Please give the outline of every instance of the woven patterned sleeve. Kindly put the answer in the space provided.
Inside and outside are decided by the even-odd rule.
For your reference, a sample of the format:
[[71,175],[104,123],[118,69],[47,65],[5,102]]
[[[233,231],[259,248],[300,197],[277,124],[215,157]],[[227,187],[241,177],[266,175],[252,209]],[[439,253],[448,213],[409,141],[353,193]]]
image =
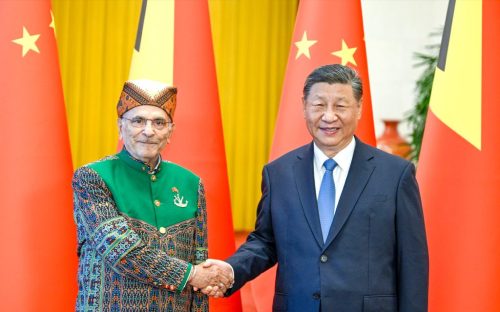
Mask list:
[[[198,208],[197,212],[196,225],[195,240],[196,250],[195,263],[198,264],[204,262],[208,257],[208,244],[207,213],[206,208],[205,193],[203,184],[200,179],[200,182],[198,192]],[[208,296],[207,296],[200,292],[195,292],[193,296],[193,303],[191,306],[191,312],[205,312],[209,310],[208,302]]]
[[112,269],[118,273],[148,284],[163,288],[173,285],[177,288],[183,288],[187,277],[187,271],[191,269],[191,264],[179,259],[170,257],[163,251],[150,247],[143,242],[137,233],[133,231],[124,217],[119,214],[111,193],[104,182],[95,171],[87,167],[82,167],[76,171],[73,178],[74,204],[74,215],[77,226],[80,251],[84,244],[90,244],[91,248],[96,251],[95,256],[103,259]]

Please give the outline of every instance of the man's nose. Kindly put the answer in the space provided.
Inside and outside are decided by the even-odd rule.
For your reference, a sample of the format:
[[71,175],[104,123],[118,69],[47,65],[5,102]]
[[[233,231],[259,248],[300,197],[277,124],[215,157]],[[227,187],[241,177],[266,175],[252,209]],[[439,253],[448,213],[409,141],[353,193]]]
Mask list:
[[152,125],[152,121],[151,120],[147,120],[143,130],[143,132],[146,136],[150,136],[154,135],[154,130]]
[[322,118],[322,120],[328,122],[332,122],[336,120],[337,120],[338,117],[336,112],[334,108],[327,108],[324,112]]

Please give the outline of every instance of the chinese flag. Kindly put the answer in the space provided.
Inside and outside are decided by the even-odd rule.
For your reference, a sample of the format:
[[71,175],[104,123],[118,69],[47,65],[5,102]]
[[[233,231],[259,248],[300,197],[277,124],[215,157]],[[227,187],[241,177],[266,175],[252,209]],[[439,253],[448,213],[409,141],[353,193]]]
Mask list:
[[14,1],[4,0],[0,2],[0,60],[2,71],[0,77],[2,117],[0,123],[0,140],[3,148],[0,153],[0,250],[0,311],[73,311],[76,297],[76,276],[77,272],[76,237],[72,214],[72,193],[71,189],[72,167],[65,111],[50,4],[49,0]]
[[439,312],[500,311],[500,180],[500,57],[500,2],[487,0],[481,1],[457,0],[450,1],[430,103],[417,177],[420,185],[426,222],[430,257],[430,277],[429,310]]
[[375,140],[369,80],[360,0],[339,1],[301,0],[299,5],[283,88],[270,158],[272,160],[284,154],[289,151],[307,143],[312,139],[306,128],[303,115],[302,100],[302,92],[305,79],[312,70],[322,65],[338,63],[352,67],[358,72],[363,82],[364,91],[362,116],[355,134],[364,142],[375,146]]
[[[207,197],[208,217],[209,255],[212,258],[225,259],[235,251],[235,246],[223,134],[210,25],[208,6],[208,1],[143,1],[139,29],[130,72],[130,79],[152,79],[175,85],[178,89],[176,113],[174,119],[176,125],[171,144],[164,153],[163,158],[177,163],[193,171],[201,177],[204,183]],[[239,293],[228,298],[211,300],[210,307],[213,311],[241,311],[241,302]]]

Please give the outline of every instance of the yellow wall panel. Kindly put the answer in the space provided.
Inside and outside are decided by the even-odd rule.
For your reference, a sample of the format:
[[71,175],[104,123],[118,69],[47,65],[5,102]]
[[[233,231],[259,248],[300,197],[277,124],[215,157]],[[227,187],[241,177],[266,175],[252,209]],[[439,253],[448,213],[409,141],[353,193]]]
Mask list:
[[267,161],[273,136],[275,119],[279,105],[282,83],[286,67],[297,7],[297,1],[274,0],[209,0],[215,55],[225,139],[226,153],[227,157],[234,225],[236,230],[253,229],[256,215],[256,208],[260,195],[261,169]]
[[75,168],[104,156],[116,152],[118,139],[116,123],[117,118],[115,109],[123,83],[128,77],[130,62],[134,44],[141,4],[140,0],[115,1],[59,0],[52,0],[52,7],[55,20],[62,79],[68,119],[73,162]]

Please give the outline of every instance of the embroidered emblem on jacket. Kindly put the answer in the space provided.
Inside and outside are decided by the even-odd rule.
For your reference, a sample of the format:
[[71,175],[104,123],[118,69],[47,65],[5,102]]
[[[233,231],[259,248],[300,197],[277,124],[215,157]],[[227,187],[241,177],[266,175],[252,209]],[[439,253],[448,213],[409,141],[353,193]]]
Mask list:
[[174,191],[174,201],[173,199],[174,205],[175,205],[182,208],[186,207],[188,205],[188,201],[186,199],[184,202],[184,198],[183,196],[181,197],[177,188],[175,186],[171,189],[173,193]]

